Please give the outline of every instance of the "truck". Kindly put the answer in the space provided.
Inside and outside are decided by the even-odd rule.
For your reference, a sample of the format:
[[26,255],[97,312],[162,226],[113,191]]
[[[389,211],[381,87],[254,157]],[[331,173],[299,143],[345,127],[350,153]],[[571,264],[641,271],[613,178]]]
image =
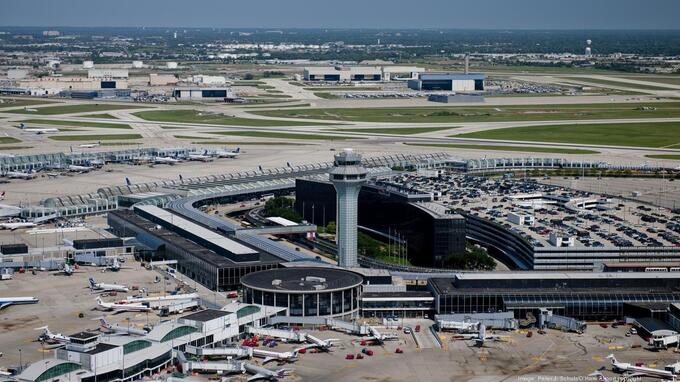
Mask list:
[[175,304],[164,306],[159,310],[159,316],[166,317],[171,314],[176,314],[185,312],[185,311],[197,309],[199,306],[199,300],[190,300],[192,301],[183,302]]

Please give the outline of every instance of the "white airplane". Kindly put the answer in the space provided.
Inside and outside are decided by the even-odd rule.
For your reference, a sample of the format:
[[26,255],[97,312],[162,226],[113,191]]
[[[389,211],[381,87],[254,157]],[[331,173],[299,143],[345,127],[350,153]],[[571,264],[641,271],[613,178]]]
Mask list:
[[0,229],[5,230],[9,229],[9,230],[13,231],[17,229],[24,228],[31,228],[36,226],[36,223],[30,222],[8,222],[6,223],[0,223]]
[[237,149],[233,151],[229,150],[217,150],[212,153],[217,156],[219,158],[235,158],[239,156],[240,154],[240,148],[235,148]]
[[295,349],[294,351],[284,352],[278,352],[270,351],[262,349],[252,348],[253,356],[260,358],[264,358],[262,364],[265,364],[271,361],[286,362],[294,362],[298,360],[298,351],[303,348]]
[[86,173],[91,171],[95,168],[91,166],[70,165],[69,165],[67,169],[70,172]]
[[77,272],[76,271],[74,267],[69,264],[65,263],[64,264],[61,270],[55,272],[55,276],[57,274],[62,274],[66,276],[70,276]]
[[0,309],[3,309],[11,305],[32,304],[38,303],[40,301],[34,297],[0,297]]
[[113,272],[118,272],[121,268],[121,266],[118,260],[118,258],[114,257],[112,263],[109,265],[107,265],[106,269]]
[[95,143],[81,144],[78,146],[81,148],[95,148],[100,146],[101,144],[100,140],[99,142]]
[[275,371],[271,370],[251,364],[247,362],[242,363],[244,371],[248,373],[254,375],[246,380],[250,382],[258,380],[262,380],[277,381],[283,378],[288,374],[290,370],[284,369],[280,369]]
[[112,324],[107,322],[104,317],[99,318],[100,323],[100,327],[106,331],[113,334],[126,335],[134,335],[143,336],[149,333],[145,330],[139,329],[132,327],[125,326],[118,324]]
[[53,341],[56,342],[65,343],[70,341],[70,337],[67,336],[60,333],[53,333],[49,330],[48,326],[42,326],[33,330],[42,330],[42,333],[38,337],[38,341],[43,342]]
[[170,157],[155,157],[154,156],[153,161],[155,164],[164,164],[173,165],[180,162],[178,159]]
[[110,311],[123,312],[127,311],[132,312],[142,312],[149,311],[152,309],[147,306],[142,304],[118,303],[108,303],[103,301],[100,296],[95,299],[100,308],[104,310]]
[[88,280],[90,289],[94,290],[105,291],[128,292],[129,292],[129,288],[127,286],[115,284],[96,283],[95,279],[91,277]]
[[164,296],[152,297],[138,297],[128,296],[127,299],[128,302],[136,303],[151,302],[171,302],[176,303],[177,301],[198,299],[200,296],[196,293],[192,293],[188,294],[181,294]]
[[306,334],[306,340],[311,344],[305,348],[313,347],[323,351],[328,351],[332,347],[334,342],[339,342],[341,339],[330,339],[322,340],[309,334]]
[[5,173],[4,172],[4,176],[9,178],[12,179],[25,179],[27,180],[36,178],[36,174],[31,168],[28,172],[14,171],[9,171]]
[[207,150],[202,154],[189,154],[187,158],[191,161],[198,161],[209,162],[215,160],[211,156],[207,155]]
[[480,323],[478,322],[466,322],[448,321],[440,323],[440,329],[452,330],[458,333],[465,333],[478,332]]
[[60,132],[57,128],[30,128],[26,127],[24,123],[21,123],[19,126],[20,129],[25,132],[34,133],[39,135],[46,134],[55,134]]
[[381,344],[385,341],[392,340],[397,340],[398,336],[395,334],[389,333],[391,334],[384,334],[380,333],[377,329],[371,326],[368,326],[368,331],[369,329],[370,336],[362,338],[364,339],[362,340],[373,341],[374,341],[380,344]]
[[616,371],[624,373],[628,373],[627,378],[638,377],[649,377],[674,380],[675,377],[672,371],[663,370],[646,367],[638,366],[629,363],[619,362],[617,360],[613,354],[611,354],[605,358],[611,359],[612,368]]

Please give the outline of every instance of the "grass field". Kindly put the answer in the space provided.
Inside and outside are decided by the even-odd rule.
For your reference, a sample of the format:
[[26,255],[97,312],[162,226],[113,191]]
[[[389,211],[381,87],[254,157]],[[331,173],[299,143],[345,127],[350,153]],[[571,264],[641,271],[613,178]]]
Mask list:
[[294,142],[270,141],[230,141],[212,140],[208,140],[202,137],[177,135],[175,138],[182,139],[188,139],[186,140],[197,139],[190,144],[205,145],[235,146],[246,145],[273,145],[296,146],[308,145],[304,143]]
[[680,160],[680,154],[656,154],[652,155],[646,155],[644,156],[650,158],[654,159],[673,160]]
[[334,129],[333,131],[353,132],[364,133],[386,134],[399,135],[409,135],[420,134],[439,131],[454,129],[458,126],[451,126],[449,127],[435,127],[413,128],[368,128],[362,129],[356,128]]
[[134,113],[134,115],[143,119],[151,121],[192,123],[201,124],[212,124],[242,126],[265,127],[319,125],[316,123],[311,123],[291,121],[285,121],[254,119],[233,117],[222,114],[208,113],[202,113],[192,110],[160,110],[156,111],[147,111]]
[[18,98],[8,98],[2,97],[4,98],[0,98],[0,108],[19,107],[27,106],[40,105],[53,104],[54,102],[47,101],[43,100],[32,99]]
[[485,130],[477,132],[454,135],[451,137],[503,140],[565,143],[601,145],[651,147],[663,147],[680,143],[680,123],[675,122],[657,123],[648,123],[596,124],[544,125]]
[[13,137],[9,137],[5,136],[6,137],[0,137],[0,144],[8,144],[21,142],[22,141],[18,139]]
[[446,148],[457,149],[468,149],[482,151],[486,150],[499,151],[525,152],[544,153],[571,154],[598,154],[598,151],[579,149],[558,148],[525,146],[512,146],[490,145],[460,144],[414,143],[406,143],[407,145],[416,146]]
[[31,146],[0,146],[0,150],[4,151],[11,150],[16,150],[29,149],[33,147]]
[[635,89],[648,90],[673,90],[667,88],[650,85],[635,84],[626,82],[611,80],[596,79],[587,77],[563,77],[564,81],[574,80],[592,83],[597,84],[604,86],[609,86],[631,88]]
[[280,105],[281,106],[264,104],[252,105],[243,106],[243,108],[261,109],[266,108],[274,108],[278,109],[283,108],[306,107],[312,105],[308,103],[302,103],[302,104]]
[[28,119],[26,120],[20,121],[28,125],[33,124],[53,125],[64,126],[86,127],[97,128],[125,129],[131,129],[130,125],[124,124],[107,123],[97,122],[89,122],[69,121],[57,120],[35,119]]
[[139,106],[108,104],[89,104],[53,106],[38,108],[32,112],[24,110],[25,109],[13,111],[13,113],[17,113],[37,115],[53,115],[77,113],[93,112],[113,110],[131,109],[140,108]]
[[81,116],[84,118],[88,118],[107,119],[118,119],[118,118],[110,114],[106,113],[100,113],[98,114],[93,114],[85,115]]
[[341,97],[333,93],[325,92],[314,92],[313,94],[318,97],[320,98],[327,99],[338,99]]
[[123,140],[140,139],[143,137],[139,134],[107,134],[103,135],[97,134],[89,134],[87,135],[68,135],[50,136],[49,138],[56,141],[100,141]]
[[[403,108],[338,108],[320,109],[251,111],[255,114],[273,117],[300,118],[339,121],[384,122],[409,123],[450,123],[473,122],[530,121],[571,120],[606,119],[653,118],[680,117],[680,102],[666,102],[664,103],[625,103],[591,104],[537,105],[485,106],[431,107]],[[653,107],[657,110],[639,110],[643,107]]]
[[230,131],[226,132],[210,132],[210,134],[220,135],[248,137],[269,138],[291,139],[304,140],[338,140],[359,139],[363,139],[363,138],[343,136],[338,136],[315,134],[284,133],[272,132],[247,131]]
[[370,91],[381,90],[381,87],[375,86],[372,87],[368,86],[361,87],[349,86],[344,87],[340,86],[333,87],[329,86],[328,87],[322,86],[316,87],[306,87],[302,89],[312,91]]

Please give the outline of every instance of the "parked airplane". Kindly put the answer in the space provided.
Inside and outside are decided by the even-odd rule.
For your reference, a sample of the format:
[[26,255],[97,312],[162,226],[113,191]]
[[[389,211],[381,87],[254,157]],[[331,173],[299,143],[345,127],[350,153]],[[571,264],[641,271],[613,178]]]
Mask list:
[[0,223],[0,229],[6,230],[7,229],[14,231],[14,230],[22,228],[31,228],[36,226],[36,223],[30,222],[9,222],[5,223]]
[[152,161],[156,164],[164,164],[173,165],[180,162],[178,159],[170,157],[154,157]]
[[263,380],[276,381],[283,378],[288,374],[289,370],[285,369],[281,369],[274,371],[245,362],[244,361],[243,367],[246,372],[254,375],[246,380],[250,382],[258,380]]
[[66,276],[70,276],[76,273],[76,268],[65,262],[62,268],[62,269],[54,273],[57,274],[62,274]]
[[368,327],[368,331],[369,329],[370,336],[362,338],[365,340],[370,341],[374,341],[380,344],[381,344],[385,341],[390,340],[397,340],[398,336],[395,334],[383,334],[378,331],[375,327],[369,326]]
[[32,304],[38,303],[40,301],[34,297],[0,297],[0,309],[6,308],[11,305]]
[[286,362],[294,362],[298,360],[298,353],[299,349],[295,349],[294,351],[284,352],[278,352],[270,351],[262,349],[252,348],[253,356],[261,358],[264,358],[262,364],[265,364],[271,361]]
[[458,333],[474,333],[479,331],[479,327],[480,323],[478,322],[465,322],[448,321],[440,323],[440,329],[447,330],[452,330]]
[[337,342],[341,340],[339,339],[330,339],[322,340],[309,334],[306,334],[306,339],[310,344],[312,346],[306,346],[309,347],[313,347],[323,351],[328,351],[332,347],[334,342]]
[[16,171],[9,171],[4,173],[4,176],[9,178],[12,179],[23,179],[27,180],[36,178],[36,173],[32,170],[34,169],[31,169],[26,172]]
[[233,151],[229,150],[218,150],[214,151],[214,155],[215,155],[219,158],[235,158],[239,156],[240,154],[240,148],[235,148],[237,149]]
[[188,155],[188,159],[192,161],[198,161],[209,162],[214,160],[211,156],[207,155],[207,150],[205,150],[203,154],[190,154]]
[[4,200],[6,195],[6,193],[7,192],[3,191],[1,192],[0,193],[0,200]]
[[149,333],[145,330],[139,329],[133,327],[125,326],[118,324],[112,324],[107,322],[104,317],[99,318],[100,323],[100,327],[106,331],[113,334],[128,335],[136,335],[143,336]]
[[162,302],[168,302],[177,303],[178,301],[199,299],[197,298],[201,297],[196,293],[192,293],[188,294],[181,294],[164,296],[152,297],[137,297],[127,296],[127,303]]
[[610,354],[607,358],[611,360],[612,368],[616,371],[624,373],[628,373],[627,377],[631,378],[634,377],[651,377],[665,379],[669,379],[674,380],[674,375],[672,371],[663,370],[640,366],[636,366],[632,364],[628,363],[618,362],[614,355]]
[[33,330],[40,330],[44,331],[38,336],[38,341],[43,342],[53,341],[63,343],[69,342],[71,338],[67,336],[60,333],[53,333],[49,330],[48,326],[42,326]]
[[100,296],[95,299],[99,307],[105,310],[112,311],[120,312],[129,311],[135,311],[142,312],[151,310],[151,308],[147,306],[142,304],[126,303],[108,303],[103,301]]
[[71,172],[86,173],[91,171],[95,168],[91,166],[70,165],[68,167],[68,171]]
[[129,292],[129,288],[123,285],[114,284],[96,283],[94,278],[90,277],[88,280],[90,289],[94,290],[103,291]]
[[99,142],[96,143],[82,144],[79,145],[80,148],[95,148],[100,146],[101,144],[100,140]]
[[19,128],[23,131],[38,134],[38,135],[45,134],[52,134],[59,133],[59,130],[55,128],[27,128],[24,123],[20,123]]

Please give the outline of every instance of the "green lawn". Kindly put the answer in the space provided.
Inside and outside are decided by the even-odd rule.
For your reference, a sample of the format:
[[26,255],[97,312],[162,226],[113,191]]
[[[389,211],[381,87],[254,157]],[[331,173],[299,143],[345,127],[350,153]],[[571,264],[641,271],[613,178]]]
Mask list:
[[413,146],[434,147],[443,148],[460,149],[483,150],[504,151],[523,152],[546,153],[569,154],[598,154],[599,152],[591,150],[559,148],[524,146],[512,146],[490,145],[461,144],[411,143],[405,143],[408,145]]
[[9,98],[2,97],[4,98],[0,98],[0,108],[19,107],[27,106],[40,105],[53,104],[54,102],[42,100],[35,99],[19,98]]
[[[634,76],[627,76],[623,78],[634,80],[659,83],[674,85],[680,85],[680,76],[666,76],[662,77],[652,76],[642,76],[638,77]],[[671,90],[673,89],[667,88]]]
[[31,146],[0,146],[0,150],[5,151],[12,150],[16,150],[29,149],[33,147]]
[[[450,123],[473,122],[530,121],[609,119],[654,118],[680,117],[680,103],[676,102],[615,103],[591,104],[535,105],[487,106],[425,107],[397,108],[339,108],[319,109],[250,111],[252,113],[265,116],[343,121],[413,123]],[[644,107],[652,107],[657,110],[639,110]]]
[[22,141],[18,139],[13,137],[2,136],[4,137],[0,137],[0,144],[4,144],[17,143]]
[[37,115],[53,115],[77,113],[93,112],[113,110],[131,109],[140,108],[140,106],[109,104],[95,104],[87,103],[89,104],[68,105],[43,107],[34,109],[37,111],[27,111],[24,109],[11,111],[14,113],[19,113]]
[[86,135],[66,135],[50,136],[49,138],[53,140],[60,141],[102,141],[121,140],[140,139],[143,137],[139,134],[107,134],[103,135],[95,134],[90,134]]
[[574,80],[593,83],[605,86],[610,86],[631,88],[635,89],[650,90],[672,90],[672,89],[650,85],[635,84],[631,83],[618,81],[614,80],[609,80],[597,79],[586,77],[563,77],[565,81]]
[[656,154],[654,155],[645,155],[646,157],[654,159],[674,160],[680,160],[680,154]]
[[223,125],[267,127],[284,126],[294,126],[317,125],[319,123],[314,123],[291,121],[285,121],[254,119],[233,117],[222,114],[212,113],[201,113],[194,110],[160,110],[156,111],[146,111],[134,113],[134,115],[143,119],[151,121],[191,123],[202,124],[218,124]]
[[303,103],[301,104],[281,105],[279,106],[275,105],[263,104],[247,105],[242,107],[245,108],[260,109],[269,108],[274,108],[278,109],[283,108],[306,107],[312,105],[308,103]]
[[364,139],[346,136],[339,136],[315,134],[284,133],[274,132],[248,131],[229,131],[227,132],[210,132],[210,134],[220,135],[253,137],[266,138],[294,139],[301,140],[337,140],[360,139]]
[[92,114],[84,115],[81,117],[88,118],[107,119],[118,119],[118,118],[110,114],[106,113],[102,113],[98,114]]
[[352,132],[365,133],[387,134],[402,135],[410,135],[426,133],[439,131],[453,129],[457,128],[457,126],[452,126],[448,127],[435,127],[413,128],[367,128],[363,129],[357,128],[352,128],[336,129],[332,131]]
[[333,93],[325,92],[314,92],[313,94],[318,97],[320,98],[327,99],[338,99],[341,97]]
[[601,145],[650,147],[662,147],[680,143],[680,123],[675,122],[655,123],[649,122],[647,123],[589,124],[550,125],[520,127],[486,130],[477,132],[454,135],[451,137],[503,140],[565,143]]
[[101,128],[124,129],[131,129],[130,125],[124,124],[107,123],[95,122],[88,122],[70,121],[58,120],[36,119],[29,119],[20,121],[28,125],[33,124],[41,124],[50,125],[69,126],[84,127]]

